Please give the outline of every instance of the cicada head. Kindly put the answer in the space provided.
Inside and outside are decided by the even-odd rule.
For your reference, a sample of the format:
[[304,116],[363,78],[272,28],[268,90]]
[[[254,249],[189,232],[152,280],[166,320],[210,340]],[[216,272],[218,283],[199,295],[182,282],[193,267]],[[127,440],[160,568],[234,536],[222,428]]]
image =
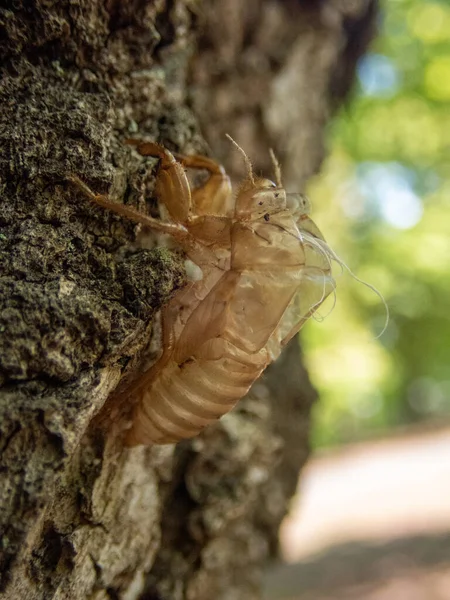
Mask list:
[[235,212],[235,217],[240,220],[253,220],[258,219],[267,214],[271,215],[286,210],[286,193],[284,189],[275,185],[274,183],[266,179],[253,180],[253,183],[246,181],[239,191],[236,199]]

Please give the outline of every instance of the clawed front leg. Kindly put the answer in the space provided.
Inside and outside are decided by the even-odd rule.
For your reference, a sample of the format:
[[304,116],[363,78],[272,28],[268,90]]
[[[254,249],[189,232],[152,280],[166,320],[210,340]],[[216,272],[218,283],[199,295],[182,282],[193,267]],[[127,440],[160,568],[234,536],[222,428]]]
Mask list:
[[194,209],[196,215],[208,215],[231,216],[234,211],[234,201],[230,179],[226,173],[224,167],[211,159],[200,155],[196,155],[186,156],[178,154],[174,154],[175,158],[184,166],[188,168],[199,169],[204,169],[208,171],[210,176],[204,184],[192,190],[192,198]]
[[[127,143],[136,147],[137,151],[144,156],[152,156],[160,158],[160,171],[158,175],[157,192],[160,198],[166,205],[172,217],[184,224],[191,214],[200,216],[205,215],[231,216],[234,209],[234,202],[230,180],[222,166],[211,159],[203,156],[197,155],[186,156],[178,153],[171,153],[157,143],[130,139]],[[207,170],[210,175],[205,183],[191,191],[183,167]]]
[[136,150],[143,156],[150,156],[159,158],[160,162],[156,185],[156,192],[159,198],[166,206],[172,219],[183,224],[188,221],[191,210],[191,195],[189,183],[185,172],[181,164],[177,162],[173,154],[155,142],[150,142],[131,139],[125,141],[130,145],[136,146]]

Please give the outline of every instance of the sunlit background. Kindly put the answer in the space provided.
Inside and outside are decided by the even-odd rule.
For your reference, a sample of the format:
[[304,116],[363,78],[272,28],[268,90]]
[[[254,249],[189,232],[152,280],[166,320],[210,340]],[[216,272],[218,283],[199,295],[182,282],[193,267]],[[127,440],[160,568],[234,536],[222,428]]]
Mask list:
[[314,202],[314,218],[338,253],[359,277],[372,284],[384,295],[390,310],[389,327],[380,339],[375,339],[382,329],[385,315],[383,305],[375,294],[345,275],[338,277],[338,303],[324,324],[313,324],[304,329],[303,340],[309,368],[322,400],[315,413],[314,444],[320,446],[346,442],[405,424],[450,417],[450,1],[392,0],[384,4],[381,35],[358,65],[356,94],[333,123],[329,134],[330,156],[308,191]]
[[450,106],[450,2],[446,0],[384,0],[380,34],[357,68],[357,86],[350,101],[334,120],[329,132],[329,157],[307,191],[314,204],[313,216],[333,248],[357,276],[378,288],[389,305],[390,319],[386,332],[379,338],[386,312],[379,296],[344,273],[338,276],[337,305],[322,323],[309,323],[302,333],[302,343],[309,371],[322,399],[314,408],[312,443],[315,452],[300,481],[299,491],[281,531],[281,551],[289,563],[269,578],[267,598],[288,599],[450,600]]

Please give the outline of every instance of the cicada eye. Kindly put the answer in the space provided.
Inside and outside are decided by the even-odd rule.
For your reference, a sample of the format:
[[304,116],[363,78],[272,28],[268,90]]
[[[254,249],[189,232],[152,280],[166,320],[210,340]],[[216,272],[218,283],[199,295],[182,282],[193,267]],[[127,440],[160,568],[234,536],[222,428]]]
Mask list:
[[311,205],[310,201],[306,195],[299,193],[287,193],[286,196],[286,206],[291,212],[294,218],[298,218],[302,215],[309,215],[311,212]]

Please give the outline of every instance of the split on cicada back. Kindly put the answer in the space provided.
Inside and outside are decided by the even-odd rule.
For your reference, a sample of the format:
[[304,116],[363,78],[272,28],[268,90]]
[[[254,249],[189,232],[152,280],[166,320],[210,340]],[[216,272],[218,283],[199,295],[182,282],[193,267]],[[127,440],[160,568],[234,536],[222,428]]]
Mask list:
[[[305,283],[299,296],[308,296],[308,288],[316,289],[321,282],[322,294],[310,304],[310,309],[302,319],[306,321],[311,315],[316,321],[321,321],[332,312],[336,303],[336,285],[332,273],[333,263],[339,265],[342,272],[347,271],[352,278],[374,292],[380,298],[385,310],[385,321],[381,330],[375,338],[381,337],[386,330],[389,322],[389,307],[384,297],[376,287],[358,277],[350,268],[344,260],[340,258],[323,237],[320,231],[315,224],[309,217],[311,210],[311,203],[307,196],[301,193],[287,193],[283,190],[286,201],[286,207],[297,224],[301,242],[312,249],[325,260],[325,265],[314,267],[308,265],[307,269],[309,278],[316,280],[314,285]],[[226,134],[226,136],[243,156],[247,171],[248,180],[254,187],[256,184],[251,163],[246,153],[230,135]],[[280,164],[273,150],[270,147],[269,152],[273,167],[277,189],[283,189]],[[317,310],[330,293],[333,297],[333,303],[327,314],[320,317]],[[291,328],[295,332],[300,328],[296,325]],[[302,310],[297,306],[296,311],[302,315]],[[294,311],[295,300],[291,305]],[[289,322],[288,317],[284,322]],[[288,334],[286,340],[290,339]]]

